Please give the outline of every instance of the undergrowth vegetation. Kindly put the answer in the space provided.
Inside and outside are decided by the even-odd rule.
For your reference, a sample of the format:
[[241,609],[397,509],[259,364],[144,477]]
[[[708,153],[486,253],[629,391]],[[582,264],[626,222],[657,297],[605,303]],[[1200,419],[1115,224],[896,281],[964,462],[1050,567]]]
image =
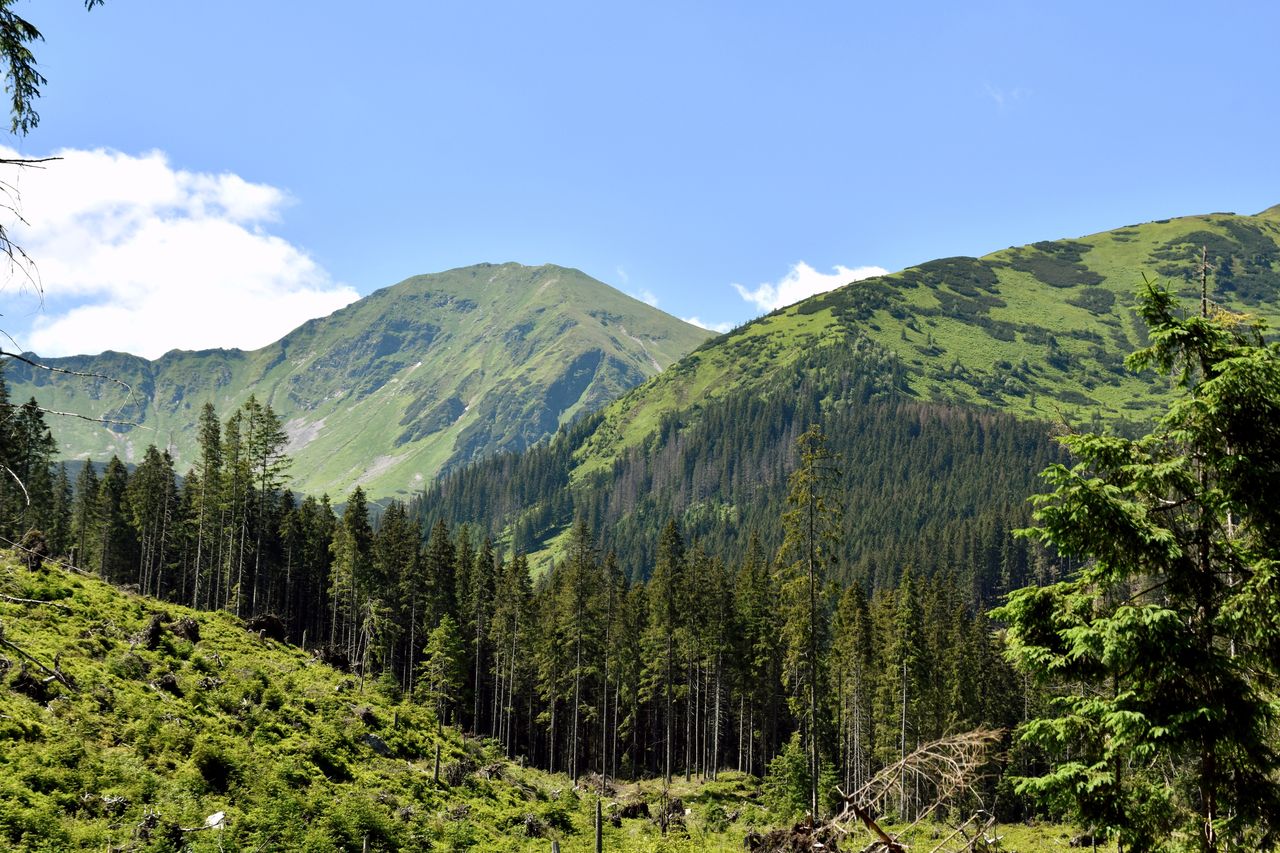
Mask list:
[[[8,553],[0,554],[0,848],[19,851],[90,850],[152,851],[357,850],[549,850],[553,839],[564,852],[594,850],[594,813],[600,796],[605,850],[739,851],[747,834],[787,821],[787,810],[769,785],[744,773],[722,772],[715,781],[676,778],[665,793],[660,779],[601,785],[598,776],[572,780],[506,761],[493,743],[464,738],[382,681],[338,671],[302,650],[254,634],[229,613],[194,611],[125,592],[96,579],[47,564],[32,571]],[[1071,834],[1060,826],[1002,828],[1012,851],[1055,850]]]
[[[564,780],[544,779],[498,760],[496,751],[439,727],[430,710],[399,699],[379,683],[337,671],[303,651],[248,632],[229,614],[190,611],[117,590],[100,581],[47,566],[31,571],[6,556],[0,559],[0,619],[4,643],[0,657],[0,848],[23,850],[102,849],[156,850],[353,849],[547,849],[538,837],[587,831],[590,811]],[[440,781],[435,780],[436,746],[440,749]]]

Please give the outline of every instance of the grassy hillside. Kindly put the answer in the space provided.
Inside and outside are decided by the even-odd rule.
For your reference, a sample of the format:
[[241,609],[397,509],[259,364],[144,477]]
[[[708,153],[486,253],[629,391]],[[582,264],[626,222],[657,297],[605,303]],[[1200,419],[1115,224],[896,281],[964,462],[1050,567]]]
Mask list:
[[194,461],[194,422],[207,400],[225,416],[251,394],[272,405],[290,433],[294,486],[303,492],[342,494],[359,482],[374,496],[409,493],[432,479],[441,469],[503,450],[519,451],[585,411],[597,408],[650,377],[704,341],[709,334],[616,291],[571,268],[487,264],[412,278],[377,292],[325,318],[311,321],[261,350],[173,351],[154,361],[117,353],[49,360],[54,366],[113,377],[131,385],[131,390],[111,382],[53,375],[14,363],[6,374],[15,400],[33,395],[48,408],[133,422],[139,425],[109,427],[70,418],[54,418],[52,425],[65,456],[101,460],[114,453],[126,461],[138,460],[149,443],[172,446],[180,472]]
[[[316,660],[309,654],[245,630],[229,614],[192,611],[119,591],[93,578],[50,567],[31,572],[0,552],[0,739],[0,848],[8,850],[262,850],[362,850],[434,849],[547,850],[553,837],[568,851],[588,848],[596,797],[574,787],[566,777],[522,769],[486,745],[461,739],[451,728],[438,731],[432,713]],[[692,796],[689,837],[673,849],[739,848],[747,822],[764,818],[752,802],[757,785],[740,780]],[[646,819],[606,826],[609,849],[645,849],[660,832]],[[742,824],[730,832],[722,810],[703,820],[704,803],[737,802]],[[606,816],[622,801],[657,794],[622,790],[605,798]],[[441,749],[442,781],[433,779],[436,745]],[[221,829],[201,829],[218,812],[226,816]],[[50,681],[42,665],[63,675],[67,682]]]
[[626,448],[637,446],[656,429],[663,413],[695,407],[707,399],[766,384],[769,377],[819,348],[843,346],[856,333],[895,355],[904,372],[907,394],[921,400],[968,403],[1044,420],[1148,420],[1163,411],[1170,386],[1159,376],[1134,376],[1124,368],[1123,357],[1145,342],[1145,330],[1132,309],[1144,276],[1170,284],[1185,298],[1199,300],[1201,247],[1208,248],[1210,297],[1220,304],[1280,322],[1280,209],[1279,205],[1258,215],[1210,214],[1135,225],[1078,238],[1014,247],[979,258],[958,257],[933,261],[887,276],[861,281],[784,308],[707,342],[672,368],[608,406],[602,428],[578,451],[578,475],[606,469]]
[[[564,774],[546,774],[504,759],[492,745],[463,739],[451,728],[439,729],[430,712],[319,661],[303,651],[248,631],[228,614],[193,611],[135,595],[48,564],[33,572],[0,551],[0,849],[19,851],[477,850],[545,852],[556,839],[565,853],[592,850],[597,776],[576,787]],[[623,851],[737,851],[746,835],[775,823],[762,781],[727,770],[715,781],[676,779],[668,795],[681,801],[665,838],[655,819],[663,801],[660,779],[608,785],[602,800],[604,849]],[[1057,850],[1073,832],[1067,828],[1008,826],[998,831],[1015,850]],[[623,808],[642,803],[649,816],[622,817]],[[935,837],[944,827],[928,827],[920,841]],[[440,747],[441,780],[435,780],[436,747]]]

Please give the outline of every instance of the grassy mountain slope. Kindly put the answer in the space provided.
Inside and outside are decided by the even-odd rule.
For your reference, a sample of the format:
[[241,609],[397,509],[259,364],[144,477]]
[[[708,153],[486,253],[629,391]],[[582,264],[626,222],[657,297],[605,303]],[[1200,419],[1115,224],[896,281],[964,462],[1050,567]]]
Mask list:
[[14,363],[6,374],[15,400],[33,395],[48,408],[135,422],[139,425],[109,427],[69,418],[53,418],[54,432],[66,456],[102,459],[114,453],[127,461],[139,459],[147,444],[172,445],[180,471],[195,460],[194,422],[207,400],[225,416],[251,394],[272,405],[289,433],[295,487],[306,492],[342,494],[358,482],[375,496],[406,493],[430,481],[441,469],[503,450],[519,451],[586,410],[594,409],[650,377],[705,340],[707,333],[616,291],[571,268],[484,264],[410,279],[377,292],[325,318],[307,322],[277,342],[258,350],[173,351],[154,361],[118,353],[48,360],[52,366],[109,376],[129,384],[132,392],[112,382],[53,375]]
[[833,449],[844,455],[845,575],[891,585],[903,565],[929,570],[957,567],[982,595],[997,594],[1045,568],[1006,532],[1028,522],[1025,497],[1041,488],[1036,472],[1059,456],[1049,433],[1066,421],[1146,422],[1163,412],[1172,392],[1165,377],[1129,373],[1123,358],[1145,342],[1145,328],[1132,309],[1144,276],[1165,281],[1198,307],[1201,245],[1208,248],[1212,300],[1280,322],[1280,207],[1256,216],[1217,214],[1147,223],[1080,238],[1004,250],[981,258],[944,259],[838,289],[777,311],[711,341],[547,445],[516,459],[496,459],[453,473],[425,493],[418,510],[423,520],[479,521],[534,554],[533,565],[544,565],[562,550],[565,530],[575,516],[585,516],[633,574],[648,573],[661,523],[677,517],[690,537],[729,559],[741,555],[751,532],[776,547],[795,437],[814,419],[826,425]]
[[1144,275],[1172,284],[1184,298],[1199,300],[1201,246],[1208,247],[1211,299],[1228,307],[1280,322],[1280,209],[1280,205],[1255,216],[1216,214],[1157,221],[1082,237],[1007,249],[979,258],[958,257],[934,261],[890,275],[858,282],[781,309],[704,344],[665,373],[625,395],[606,409],[604,424],[578,453],[579,475],[606,469],[625,448],[637,446],[657,427],[662,414],[746,388],[763,386],[770,376],[818,348],[843,345],[853,332],[895,354],[905,373],[907,394],[922,400],[969,403],[1047,420],[1090,418],[1148,420],[1163,411],[1169,387],[1160,377],[1131,375],[1123,366],[1124,357],[1145,342],[1145,329],[1131,308]]
[[[545,852],[555,839],[565,853],[593,851],[594,789],[507,761],[489,744],[461,738],[453,728],[439,729],[427,709],[390,697],[383,688],[319,662],[301,650],[244,630],[228,613],[195,611],[118,590],[98,580],[46,564],[34,572],[0,550],[0,791],[0,849],[18,851],[491,850]],[[776,823],[759,780],[726,770],[718,781],[674,781],[670,794],[681,799],[686,816],[665,838],[652,818],[609,819],[622,805],[643,800],[655,816],[663,802],[661,779],[611,786],[603,801],[605,849],[623,851],[741,851],[745,835]],[[1067,827],[1008,827],[1000,833],[1022,851],[1060,850],[1071,832]],[[49,681],[39,665],[56,669],[68,682]],[[440,747],[442,780],[434,775],[436,747]],[[220,828],[205,829],[206,821],[222,814]]]
[[[488,746],[437,727],[430,712],[316,660],[303,651],[245,631],[229,613],[193,611],[121,591],[93,578],[46,565],[33,573],[0,551],[0,685],[0,848],[7,850],[399,850],[404,849],[545,851],[555,837],[566,851],[590,849],[595,797],[574,788],[567,777],[520,768]],[[758,805],[758,784],[738,779],[690,793],[689,837],[668,847],[674,850],[739,849],[749,822],[768,819]],[[660,830],[646,819],[605,826],[607,849],[650,849]],[[605,800],[605,815],[637,793],[620,791]],[[23,654],[66,676],[68,684],[53,681]],[[226,816],[223,829],[199,829],[218,812]],[[744,815],[731,830],[723,812],[735,808]],[[433,778],[436,746],[441,749],[442,781]],[[150,638],[147,631],[158,615],[163,622]]]

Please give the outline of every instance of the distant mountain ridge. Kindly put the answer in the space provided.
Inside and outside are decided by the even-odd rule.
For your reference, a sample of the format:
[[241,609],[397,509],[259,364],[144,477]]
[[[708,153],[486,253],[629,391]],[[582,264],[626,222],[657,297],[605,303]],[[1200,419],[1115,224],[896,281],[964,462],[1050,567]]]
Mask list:
[[49,408],[137,423],[111,427],[65,418],[53,418],[53,431],[65,456],[100,460],[114,453],[127,461],[139,458],[149,443],[172,447],[180,472],[194,462],[195,422],[203,403],[211,401],[224,417],[252,393],[275,409],[289,434],[293,484],[300,492],[342,494],[359,482],[375,497],[411,493],[444,469],[497,452],[522,450],[584,412],[595,409],[653,375],[707,339],[711,335],[572,269],[550,265],[530,267],[512,263],[477,265],[409,279],[376,292],[324,318],[309,321],[276,342],[258,350],[172,351],[153,361],[117,352],[43,360],[53,366],[112,377],[132,386],[132,394],[115,382],[51,375],[20,364],[9,365],[6,377],[16,400],[32,395]]

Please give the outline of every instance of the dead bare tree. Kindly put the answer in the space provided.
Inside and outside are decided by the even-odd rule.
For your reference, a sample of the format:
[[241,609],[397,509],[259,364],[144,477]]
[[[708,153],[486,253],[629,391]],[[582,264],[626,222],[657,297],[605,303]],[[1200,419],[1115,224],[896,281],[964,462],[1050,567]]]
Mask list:
[[[831,823],[847,832],[846,826],[856,819],[878,838],[868,850],[903,851],[905,847],[876,823],[874,816],[886,812],[891,799],[906,783],[932,793],[927,806],[917,810],[913,820],[898,834],[904,835],[942,810],[961,804],[962,800],[977,800],[978,808],[930,852],[941,853],[945,850],[970,851],[986,849],[977,845],[985,838],[985,832],[994,822],[982,803],[976,785],[988,764],[992,751],[1003,738],[1003,730],[980,729],[928,742],[893,764],[887,766],[850,795],[840,791],[844,806]],[[980,826],[973,836],[968,836],[968,830]],[[947,846],[956,841],[962,844],[958,847]]]
[[[747,848],[760,853],[814,849],[839,850],[839,844],[854,833],[858,823],[873,839],[862,848],[862,853],[906,853],[907,847],[901,840],[924,822],[953,807],[967,805],[972,811],[929,851],[929,853],[991,853],[999,842],[988,835],[996,820],[986,809],[976,788],[1004,734],[1002,730],[981,729],[935,740],[922,746],[882,770],[851,794],[838,789],[843,806],[829,822],[817,823],[812,816],[791,828],[748,838]],[[894,834],[880,826],[876,817],[889,811],[890,804],[897,798],[904,781],[930,793],[928,805],[918,810],[913,821]]]

